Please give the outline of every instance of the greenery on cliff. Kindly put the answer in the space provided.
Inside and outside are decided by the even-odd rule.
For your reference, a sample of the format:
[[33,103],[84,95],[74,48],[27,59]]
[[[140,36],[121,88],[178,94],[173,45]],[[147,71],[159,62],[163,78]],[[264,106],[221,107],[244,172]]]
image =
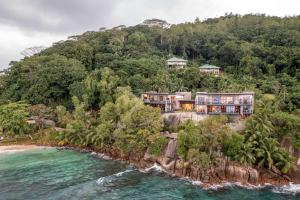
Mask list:
[[[181,159],[190,161],[195,164],[207,166],[214,163],[216,158],[221,154],[243,164],[250,164],[268,168],[277,168],[286,173],[293,163],[293,157],[279,145],[284,140],[291,141],[296,149],[300,149],[300,25],[300,16],[282,18],[259,15],[227,15],[222,17],[189,23],[173,25],[168,29],[138,25],[132,27],[95,32],[87,32],[78,36],[71,36],[68,41],[59,42],[38,54],[24,59],[18,62],[12,62],[8,73],[0,77],[0,124],[2,135],[20,135],[36,132],[26,122],[28,115],[54,119],[63,130],[53,135],[62,144],[72,144],[99,148],[107,146],[113,146],[127,152],[148,150],[154,154],[159,154],[167,141],[158,133],[162,130],[178,131],[178,153]],[[213,117],[200,123],[188,122],[176,127],[161,123],[159,110],[144,105],[137,97],[144,91],[155,90],[161,92],[188,91],[212,91],[235,92],[249,90],[255,91],[257,104],[254,115],[247,119],[245,130],[239,133],[234,132],[225,125],[231,120],[225,117]],[[173,55],[189,60],[188,67],[181,70],[168,70],[165,66],[165,60]],[[198,66],[205,63],[222,66],[223,74],[219,77],[200,74]],[[29,104],[33,105],[28,109]]]

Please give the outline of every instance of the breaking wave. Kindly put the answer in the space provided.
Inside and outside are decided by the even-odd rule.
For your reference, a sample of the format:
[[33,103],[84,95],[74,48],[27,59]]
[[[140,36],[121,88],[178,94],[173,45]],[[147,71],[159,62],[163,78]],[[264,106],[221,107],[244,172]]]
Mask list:
[[156,163],[154,163],[154,165],[150,167],[145,169],[144,171],[147,172],[153,171],[162,172],[166,172],[161,166]]
[[201,181],[199,181],[193,180],[188,177],[185,177],[180,179],[183,180],[187,182],[189,184],[200,186],[203,184]]
[[129,169],[121,172],[119,172],[115,174],[103,177],[101,177],[96,181],[98,185],[102,185],[104,184],[113,182],[117,177],[120,177],[127,173],[134,171],[135,170]]
[[111,160],[113,159],[108,156],[102,153],[92,152],[91,151],[91,155],[105,160]]
[[276,193],[280,193],[292,195],[300,194],[300,184],[295,184],[291,183],[290,184],[283,186],[279,187],[275,187],[271,190]]

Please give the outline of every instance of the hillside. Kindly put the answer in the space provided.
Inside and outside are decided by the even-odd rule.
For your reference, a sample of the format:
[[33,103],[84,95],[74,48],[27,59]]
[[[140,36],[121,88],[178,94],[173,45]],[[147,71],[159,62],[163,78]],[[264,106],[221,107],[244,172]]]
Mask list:
[[[110,68],[119,79],[117,84],[123,86],[129,85],[135,94],[139,95],[143,91],[153,90],[165,92],[183,90],[194,91],[237,91],[257,89],[259,93],[269,93],[273,94],[288,93],[287,104],[298,108],[300,103],[300,89],[298,85],[300,77],[299,71],[300,49],[300,20],[299,16],[295,17],[280,18],[261,15],[228,15],[223,17],[190,23],[173,25],[169,28],[162,28],[158,26],[149,27],[141,25],[125,28],[94,32],[87,32],[78,36],[71,36],[68,41],[58,42],[38,55],[16,62],[12,62],[10,71],[1,83],[1,101],[25,99],[34,104],[41,103],[55,105],[62,103],[68,105],[71,95],[82,96],[77,93],[83,90],[81,82],[87,77],[106,67]],[[181,71],[166,71],[165,66],[165,61],[171,54],[189,60],[189,68]],[[222,77],[218,78],[202,76],[197,69],[198,65],[208,63],[220,66],[225,73]]]
[[[69,37],[66,41],[59,42],[37,54],[17,62],[11,62],[11,67],[5,75],[0,77],[0,136],[13,137],[30,134],[42,141],[51,140],[54,144],[76,146],[104,150],[108,149],[127,158],[135,153],[142,155],[148,153],[159,156],[168,142],[161,132],[177,132],[177,149],[174,156],[175,162],[181,163],[188,168],[216,166],[220,165],[219,160],[230,160],[240,165],[266,169],[287,181],[286,175],[295,171],[299,174],[300,169],[297,165],[300,153],[300,16],[280,18],[261,15],[227,15],[222,17],[189,23],[167,26],[165,21],[154,19],[156,26],[149,19],[146,23],[131,27],[120,26],[109,30],[102,30],[98,32],[87,32],[81,35]],[[245,120],[245,129],[237,132],[227,127],[232,118],[224,116],[215,116],[197,123],[190,121],[175,126],[162,122],[160,110],[149,106],[145,106],[138,96],[145,91],[171,92],[182,91],[191,91],[194,95],[197,91],[218,92],[232,92],[255,91],[255,113]],[[165,65],[165,61],[173,55],[188,60],[187,68],[170,70]],[[222,76],[214,76],[200,73],[199,66],[206,63],[222,67]],[[45,122],[49,121],[57,126],[55,131],[47,129]],[[34,128],[27,123],[29,118],[37,123]]]

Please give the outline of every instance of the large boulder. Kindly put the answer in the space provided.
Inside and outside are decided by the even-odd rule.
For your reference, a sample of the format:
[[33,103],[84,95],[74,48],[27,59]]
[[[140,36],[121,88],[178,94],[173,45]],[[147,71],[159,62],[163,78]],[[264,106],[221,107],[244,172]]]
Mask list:
[[175,159],[176,157],[176,148],[177,144],[176,140],[173,140],[173,139],[169,141],[167,146],[166,151],[164,156],[168,158]]
[[253,168],[249,168],[248,170],[249,176],[248,182],[252,184],[256,184],[257,183],[259,178],[259,174],[257,170]]

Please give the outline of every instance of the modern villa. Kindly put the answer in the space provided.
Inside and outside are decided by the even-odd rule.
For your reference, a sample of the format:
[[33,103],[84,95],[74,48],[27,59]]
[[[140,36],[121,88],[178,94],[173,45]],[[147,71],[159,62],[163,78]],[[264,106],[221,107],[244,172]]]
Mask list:
[[144,103],[153,107],[158,107],[160,108],[162,112],[172,112],[178,110],[188,111],[192,111],[194,109],[194,105],[195,101],[191,99],[191,92],[186,92],[166,93],[160,93],[152,91],[151,92],[147,92],[142,94],[141,97]]
[[219,76],[220,72],[220,67],[208,64],[205,64],[201,66],[200,65],[199,69],[201,73],[212,74],[216,75],[214,76]]
[[154,107],[159,107],[162,112],[172,112],[176,111],[189,112],[195,112],[195,110],[197,114],[216,114],[235,115],[248,116],[253,113],[254,105],[254,92],[232,93],[218,93],[196,92],[196,98],[194,99],[191,98],[191,92],[162,93],[151,91],[153,92],[149,92],[143,93],[141,97],[145,104]]
[[252,114],[253,113],[254,105],[254,92],[232,93],[214,93],[198,92],[196,95],[195,103],[196,107],[196,112],[200,114],[223,114],[238,115],[247,116]]
[[182,69],[182,68],[186,67],[187,64],[187,60],[185,60],[180,58],[174,57],[172,58],[171,58],[166,61],[166,65],[167,65],[169,69]]

